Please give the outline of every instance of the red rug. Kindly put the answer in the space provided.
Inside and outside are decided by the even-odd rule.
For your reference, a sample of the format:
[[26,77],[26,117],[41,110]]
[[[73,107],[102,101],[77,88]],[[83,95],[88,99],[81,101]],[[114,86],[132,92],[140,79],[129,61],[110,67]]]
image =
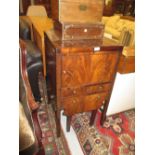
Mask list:
[[[42,140],[45,152],[45,155],[70,155],[70,151],[63,132],[61,130],[61,137],[59,138],[57,138],[56,133],[56,129],[55,118],[54,113],[50,105],[42,104],[41,105],[38,112],[38,117],[39,123],[41,127],[42,133]],[[39,153],[40,155],[42,154],[40,153]]]
[[90,127],[89,124],[90,117],[90,113],[86,113],[80,114],[75,115],[72,120],[72,126],[75,131],[80,144],[83,151],[84,155],[134,155],[135,153],[135,141],[134,143],[135,135],[135,113],[134,109],[129,111],[123,112],[118,114],[107,117],[107,118],[103,126],[100,126],[99,120],[100,120],[101,113],[99,112],[98,111],[94,126]]

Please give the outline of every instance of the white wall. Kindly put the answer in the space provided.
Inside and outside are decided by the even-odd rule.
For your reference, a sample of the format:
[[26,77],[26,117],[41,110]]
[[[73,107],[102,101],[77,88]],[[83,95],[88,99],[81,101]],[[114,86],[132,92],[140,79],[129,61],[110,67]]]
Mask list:
[[134,88],[135,82],[135,73],[123,74],[117,73],[115,82],[112,94],[109,105],[107,113],[107,115],[111,115],[122,111],[128,110],[135,107],[135,86]]

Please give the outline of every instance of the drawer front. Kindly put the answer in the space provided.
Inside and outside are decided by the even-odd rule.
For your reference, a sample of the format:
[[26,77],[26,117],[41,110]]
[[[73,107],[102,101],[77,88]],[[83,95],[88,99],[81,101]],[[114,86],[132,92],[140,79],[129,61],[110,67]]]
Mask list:
[[112,82],[113,76],[115,72],[115,68],[116,66],[118,53],[116,52],[106,52],[108,53],[90,54],[83,54],[66,56],[62,56],[62,77],[61,75],[62,81],[62,88],[73,87],[78,87],[82,85],[88,85],[98,83]]
[[72,0],[68,1],[61,1],[59,5],[60,10],[59,11],[59,20],[63,22],[82,22],[87,23],[87,22],[91,23],[100,22],[102,17],[103,9],[103,0],[99,0],[98,2],[82,1],[74,1],[74,2]]
[[77,113],[89,111],[97,109],[101,107],[108,94],[109,93],[99,93],[97,94],[89,95],[85,96],[81,96],[66,98],[62,100],[62,103],[64,110],[65,115],[69,115],[69,116]]
[[73,40],[88,39],[102,39],[103,37],[103,32],[104,28],[103,25],[96,25],[98,24],[94,25],[94,24],[89,26],[85,25],[87,26],[81,25],[83,26],[77,25],[73,25],[73,24],[71,25],[65,25],[63,30],[61,31],[63,31],[62,38],[64,40]]
[[77,88],[65,88],[61,89],[61,94],[62,98],[75,96],[88,95],[100,93],[105,92],[109,92],[111,88],[112,84],[110,83],[106,84],[102,84],[87,86],[85,86]]
[[84,89],[82,88],[64,88],[62,89],[61,90],[61,96],[64,97],[68,97],[82,95],[84,93]]
[[90,40],[92,39],[103,40],[104,25],[100,22],[94,23],[96,24],[92,23],[79,23],[81,24],[77,23],[65,22],[60,22],[56,20],[54,22],[54,29],[58,31],[56,31],[57,35],[59,35],[62,39],[63,40],[81,40],[86,39]]
[[103,92],[109,92],[111,88],[112,84],[111,83],[109,84],[101,84],[97,85],[87,86],[85,88],[85,93],[87,94],[91,94]]

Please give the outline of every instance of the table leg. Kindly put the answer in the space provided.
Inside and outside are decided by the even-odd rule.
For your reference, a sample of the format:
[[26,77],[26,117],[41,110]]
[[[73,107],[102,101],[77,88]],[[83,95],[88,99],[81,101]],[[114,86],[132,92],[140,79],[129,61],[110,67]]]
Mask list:
[[66,116],[67,118],[66,125],[66,129],[68,133],[70,130],[70,128],[72,116]]
[[109,101],[105,101],[104,108],[102,111],[101,116],[100,123],[101,127],[106,119],[106,114],[108,107]]
[[94,122],[97,112],[97,110],[93,110],[91,114],[90,123],[89,123],[91,127],[94,123]]
[[56,110],[56,123],[57,133],[57,137],[60,137],[61,129],[60,121],[61,119],[61,115],[60,110]]

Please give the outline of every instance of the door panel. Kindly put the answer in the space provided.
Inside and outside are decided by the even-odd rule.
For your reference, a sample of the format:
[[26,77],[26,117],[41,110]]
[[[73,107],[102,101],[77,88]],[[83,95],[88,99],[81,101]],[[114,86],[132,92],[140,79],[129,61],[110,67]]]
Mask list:
[[100,83],[108,82],[112,81],[114,71],[117,60],[118,53],[116,52],[99,52],[101,53],[91,54],[76,55],[64,56],[62,58],[62,87],[74,87],[79,86],[84,84],[87,85],[87,84]]

